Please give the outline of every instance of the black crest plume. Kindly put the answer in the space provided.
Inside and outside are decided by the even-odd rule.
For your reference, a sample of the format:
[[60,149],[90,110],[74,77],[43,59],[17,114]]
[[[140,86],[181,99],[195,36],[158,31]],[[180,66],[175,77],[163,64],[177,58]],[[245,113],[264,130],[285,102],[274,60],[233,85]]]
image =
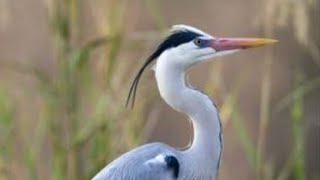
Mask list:
[[136,93],[139,81],[143,73],[147,66],[151,63],[157,58],[166,50],[180,45],[191,41],[197,37],[201,36],[203,35],[184,29],[186,30],[175,31],[166,38],[156,49],[146,60],[142,67],[140,69],[135,77],[133,82],[130,88],[126,103],[126,107],[127,107],[129,103],[131,98],[132,98],[132,102],[131,107],[135,106],[134,105]]

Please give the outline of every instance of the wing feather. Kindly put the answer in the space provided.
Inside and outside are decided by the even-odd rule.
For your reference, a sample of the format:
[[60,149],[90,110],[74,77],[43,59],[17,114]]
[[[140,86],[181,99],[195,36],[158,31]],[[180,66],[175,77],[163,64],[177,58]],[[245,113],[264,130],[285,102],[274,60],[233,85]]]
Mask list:
[[176,151],[168,146],[164,144],[158,143],[152,143],[137,148],[121,156],[117,159],[112,162],[99,172],[92,180],[170,180],[174,179],[173,172],[167,167],[164,159],[166,155],[176,155]]

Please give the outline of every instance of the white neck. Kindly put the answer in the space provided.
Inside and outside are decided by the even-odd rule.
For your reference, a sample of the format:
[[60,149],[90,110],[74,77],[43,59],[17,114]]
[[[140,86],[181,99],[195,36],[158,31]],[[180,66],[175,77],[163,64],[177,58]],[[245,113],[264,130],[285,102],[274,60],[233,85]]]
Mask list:
[[163,53],[159,58],[156,65],[156,78],[161,97],[174,109],[187,115],[192,121],[194,129],[194,140],[191,147],[185,152],[188,156],[186,156],[192,163],[199,168],[200,173],[207,173],[207,172],[216,176],[217,174],[222,148],[221,126],[217,109],[208,96],[198,91],[187,86],[185,80],[186,68],[181,67],[176,65],[169,55],[170,54]]

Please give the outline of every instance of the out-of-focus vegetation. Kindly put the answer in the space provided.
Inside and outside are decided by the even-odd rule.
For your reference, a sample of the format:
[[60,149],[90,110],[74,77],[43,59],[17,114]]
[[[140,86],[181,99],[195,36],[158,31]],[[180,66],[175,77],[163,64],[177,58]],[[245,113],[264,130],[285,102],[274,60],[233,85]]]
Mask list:
[[[32,120],[32,132],[25,132],[24,128],[19,125],[19,118],[15,112],[19,105],[6,86],[0,82],[0,179],[8,179],[19,176],[19,170],[27,171],[27,176],[22,179],[41,179],[40,174],[51,179],[89,179],[111,160],[120,154],[144,142],[146,134],[154,122],[149,123],[146,115],[154,99],[155,89],[150,90],[145,98],[140,98],[134,109],[128,111],[124,107],[124,101],[131,78],[138,68],[134,60],[124,62],[120,61],[121,53],[142,51],[149,37],[148,33],[138,34],[134,37],[129,37],[125,32],[124,12],[129,9],[127,0],[107,1],[102,8],[104,13],[98,13],[96,18],[99,36],[85,41],[80,32],[83,25],[82,20],[82,9],[84,2],[76,0],[59,0],[55,1],[46,1],[51,37],[54,43],[55,62],[50,73],[32,64],[17,64],[0,61],[0,66],[7,68],[32,78],[36,81],[34,89],[40,97],[29,103],[37,108],[36,120]],[[274,61],[274,53],[271,49],[264,58],[264,69],[261,86],[260,115],[258,137],[254,138],[245,123],[245,118],[240,110],[239,93],[246,81],[248,74],[244,74],[236,79],[231,91],[225,91],[222,80],[222,64],[218,61],[212,66],[210,75],[205,90],[210,94],[219,94],[223,102],[220,109],[224,126],[228,127],[228,123],[232,124],[243,149],[251,169],[255,174],[256,179],[272,179],[281,180],[292,179],[301,180],[306,179],[304,135],[304,98],[308,93],[319,91],[320,85],[320,76],[305,80],[301,69],[297,68],[294,78],[294,89],[286,95],[275,105],[271,103],[272,65]],[[320,71],[320,53],[319,42],[314,42],[310,13],[316,5],[320,5],[316,0],[299,1],[285,0],[268,0],[265,9],[261,14],[258,25],[263,27],[265,35],[273,37],[278,29],[291,28],[296,39]],[[286,107],[290,109],[292,124],[292,146],[288,160],[279,170],[272,161],[268,161],[265,156],[266,141],[270,120],[273,114],[283,111]],[[151,33],[151,39],[161,39],[161,32],[168,27],[155,1],[143,1],[160,33]],[[27,143],[20,144],[18,136],[28,136]],[[16,168],[13,164],[22,159],[19,163],[23,164]],[[140,91],[143,95],[145,85]],[[320,177],[311,177],[315,179]]]
[[[319,74],[313,79],[303,79],[302,68],[296,68],[295,66],[293,81],[294,90],[285,97],[274,107],[270,104],[270,85],[271,77],[270,70],[272,55],[271,51],[266,58],[266,72],[263,79],[261,97],[261,104],[259,136],[256,156],[257,160],[257,178],[262,179],[266,178],[273,179],[307,179],[306,172],[305,151],[304,132],[306,123],[304,121],[304,97],[311,91],[319,91],[320,87]],[[264,24],[264,30],[266,35],[274,35],[277,29],[292,28],[295,40],[300,44],[302,49],[311,56],[308,60],[315,64],[319,72],[320,70],[320,45],[315,34],[317,30],[313,28],[314,16],[313,14],[319,2],[314,0],[302,1],[297,1],[283,0],[279,1],[275,0],[271,0],[266,3],[265,10],[262,21]],[[273,113],[277,113],[287,106],[290,110],[292,123],[292,131],[293,143],[289,157],[286,163],[280,170],[276,170],[271,162],[262,161],[263,155],[263,146],[266,135],[264,129],[268,127],[268,121]],[[320,177],[309,177],[316,179]]]
[[[126,6],[126,1],[114,1],[105,10],[105,18],[108,22],[102,30],[101,36],[80,45],[79,37],[81,2],[74,0],[65,1],[48,1],[49,23],[54,44],[54,50],[56,54],[54,73],[50,73],[28,64],[24,65],[7,65],[14,70],[36,79],[37,85],[36,90],[40,95],[40,107],[38,117],[33,126],[33,132],[28,133],[30,141],[22,153],[24,159],[23,163],[28,172],[26,179],[39,179],[39,158],[44,146],[48,146],[51,150],[48,155],[50,178],[55,179],[89,179],[110,160],[119,153],[132,148],[139,144],[143,134],[140,133],[144,123],[143,112],[148,99],[137,104],[135,110],[125,112],[123,99],[128,91],[121,86],[129,83],[127,75],[132,73],[128,67],[119,67],[117,62],[122,45],[123,17],[123,11]],[[6,179],[11,177],[10,173],[13,173],[7,165],[13,160],[14,154],[10,152],[15,139],[13,131],[20,131],[13,126],[14,116],[14,105],[10,101],[10,97],[5,95],[5,90],[0,90],[1,132],[0,170],[1,178]],[[91,56],[98,48],[101,52],[100,62],[90,63]],[[98,64],[99,69],[93,67]],[[100,77],[94,77],[95,73]]]

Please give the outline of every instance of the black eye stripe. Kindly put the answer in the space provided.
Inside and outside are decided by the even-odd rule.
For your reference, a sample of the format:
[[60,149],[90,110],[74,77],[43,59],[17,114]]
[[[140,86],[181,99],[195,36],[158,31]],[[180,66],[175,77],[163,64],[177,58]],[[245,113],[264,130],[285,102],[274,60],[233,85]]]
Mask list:
[[147,66],[157,58],[166,50],[171,48],[176,47],[182,44],[193,41],[194,39],[203,35],[190,31],[176,31],[178,32],[174,32],[165,39],[157,48],[147,59],[141,68],[138,72],[130,88],[126,104],[126,106],[128,105],[131,98],[132,98],[132,106],[133,108],[136,93],[138,85],[140,78],[142,75]]
[[203,36],[201,35],[193,32],[187,31],[180,31],[182,32],[178,32],[171,35],[163,41],[164,42],[160,44],[157,50],[159,50],[158,55],[159,55],[164,51],[167,49],[174,47],[176,47],[182,44],[192,41],[198,37]]

